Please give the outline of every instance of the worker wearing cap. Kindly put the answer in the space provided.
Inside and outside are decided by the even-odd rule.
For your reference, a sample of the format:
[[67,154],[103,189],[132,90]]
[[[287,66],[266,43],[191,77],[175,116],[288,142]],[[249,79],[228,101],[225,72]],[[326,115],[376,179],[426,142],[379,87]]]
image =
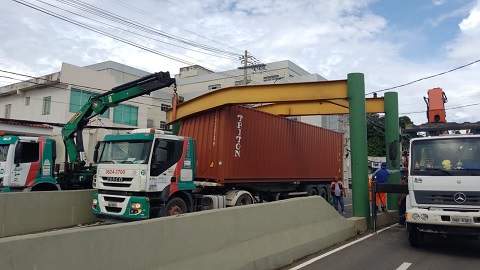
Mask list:
[[[389,170],[387,169],[387,165],[386,161],[381,163],[381,168],[373,173],[371,177],[371,178],[379,184],[387,184],[388,182],[388,178],[390,174],[398,173],[401,171],[397,170]],[[377,205],[381,210],[385,212],[386,210],[386,193],[377,193],[376,199]]]

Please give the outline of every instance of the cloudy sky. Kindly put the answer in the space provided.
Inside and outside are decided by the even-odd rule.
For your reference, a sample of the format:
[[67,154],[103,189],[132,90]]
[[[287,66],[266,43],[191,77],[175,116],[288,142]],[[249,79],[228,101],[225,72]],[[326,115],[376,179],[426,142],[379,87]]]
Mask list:
[[[360,72],[365,74],[367,93],[401,85],[467,65],[480,59],[480,0],[298,0],[139,0],[135,1],[119,0],[0,0],[0,70],[38,76],[59,71],[62,62],[80,66],[111,60],[151,72],[166,71],[176,74],[180,67],[197,64],[215,71],[233,70],[241,64],[237,57],[246,50],[263,63],[285,60],[290,60],[311,73],[317,73],[330,80],[345,79],[348,73]],[[426,122],[424,97],[430,88],[442,87],[448,97],[447,120],[451,122],[480,121],[480,61],[448,73],[391,90],[399,92],[400,114],[409,116],[417,125]],[[0,71],[0,86],[19,81],[5,77],[22,78]],[[128,45],[118,40],[123,40],[134,45]]]

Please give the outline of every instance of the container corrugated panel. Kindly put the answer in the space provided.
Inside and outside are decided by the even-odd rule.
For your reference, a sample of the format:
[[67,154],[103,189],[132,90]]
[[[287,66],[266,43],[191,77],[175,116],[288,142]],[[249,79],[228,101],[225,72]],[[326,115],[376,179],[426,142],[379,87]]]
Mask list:
[[332,179],[335,175],[341,179],[342,173],[343,138],[341,133],[251,109],[243,106],[228,105],[192,116],[182,121],[179,135],[195,138],[196,147],[196,177],[226,183],[267,182],[316,181]]

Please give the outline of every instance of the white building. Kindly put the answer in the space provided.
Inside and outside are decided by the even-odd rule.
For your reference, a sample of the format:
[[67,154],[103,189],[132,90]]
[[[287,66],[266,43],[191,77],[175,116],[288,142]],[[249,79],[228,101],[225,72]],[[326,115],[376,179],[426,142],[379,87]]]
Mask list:
[[[108,91],[117,86],[134,80],[150,74],[150,73],[111,61],[84,67],[79,67],[65,63],[63,63],[60,71],[31,80],[0,87],[0,118],[25,120],[64,124],[68,122],[81,108],[91,96]],[[162,100],[145,95],[125,102],[115,107],[109,109],[101,116],[93,118],[88,125],[99,126],[128,128],[147,127],[147,122],[150,127],[160,128],[161,120],[165,121],[165,111],[170,105],[162,104]],[[7,134],[13,134],[35,136],[55,136],[59,138],[61,128],[57,127],[45,134],[45,129],[32,130],[33,127],[26,125],[14,125],[10,122],[3,121],[0,125],[0,130]],[[89,149],[93,149],[94,144],[108,133],[117,132],[104,129],[85,129],[84,134],[85,149],[88,154],[87,158],[91,161],[93,155]]]
[[[109,90],[114,87],[147,75],[148,72],[110,61],[83,67],[63,63],[60,71],[33,80],[0,87],[0,118],[15,119],[21,119],[44,122],[65,123],[78,111],[91,95]],[[166,128],[166,110],[171,107],[173,90],[171,87],[156,91],[147,96],[139,97],[110,109],[103,116],[93,118],[89,125],[133,128],[138,127]],[[244,85],[244,70],[237,69],[220,72],[214,72],[199,65],[181,68],[179,74],[175,75],[178,87],[177,92],[187,100],[221,88]],[[247,69],[246,79],[249,85],[256,84],[272,84],[319,81],[327,80],[318,74],[311,74],[292,62],[286,60],[266,64]],[[348,116],[331,115],[329,116],[303,116],[294,118],[300,121],[345,133],[344,168],[344,180],[350,178],[349,138]],[[90,155],[86,156],[90,161],[93,154],[87,149],[91,149],[96,142],[112,131],[101,129],[89,129],[84,132],[85,151]],[[6,133],[22,134],[11,129],[12,125],[4,126],[0,127]],[[54,135],[60,134],[60,128],[55,128],[50,132]],[[36,136],[45,136],[44,133]]]

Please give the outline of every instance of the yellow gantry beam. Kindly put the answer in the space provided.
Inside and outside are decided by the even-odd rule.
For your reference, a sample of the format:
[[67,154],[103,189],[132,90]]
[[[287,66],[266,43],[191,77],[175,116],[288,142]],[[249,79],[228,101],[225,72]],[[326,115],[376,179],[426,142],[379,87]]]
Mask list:
[[[348,100],[344,99],[337,99],[335,100],[315,101],[297,102],[293,102],[278,104],[269,104],[255,107],[254,109],[277,115],[290,116],[321,115],[349,114],[349,107]],[[366,113],[384,113],[384,98],[366,98]]]
[[[167,123],[172,123],[190,115],[228,104],[245,104],[276,103],[258,107],[260,109],[274,114],[285,115],[304,115],[327,114],[339,114],[348,113],[347,88],[347,80],[339,80],[337,81],[329,81],[298,83],[282,84],[254,85],[224,88],[198,97],[186,102],[182,103],[177,106],[175,120],[172,109],[167,111]],[[371,103],[371,112],[383,112],[383,99],[378,97],[377,101]]]

